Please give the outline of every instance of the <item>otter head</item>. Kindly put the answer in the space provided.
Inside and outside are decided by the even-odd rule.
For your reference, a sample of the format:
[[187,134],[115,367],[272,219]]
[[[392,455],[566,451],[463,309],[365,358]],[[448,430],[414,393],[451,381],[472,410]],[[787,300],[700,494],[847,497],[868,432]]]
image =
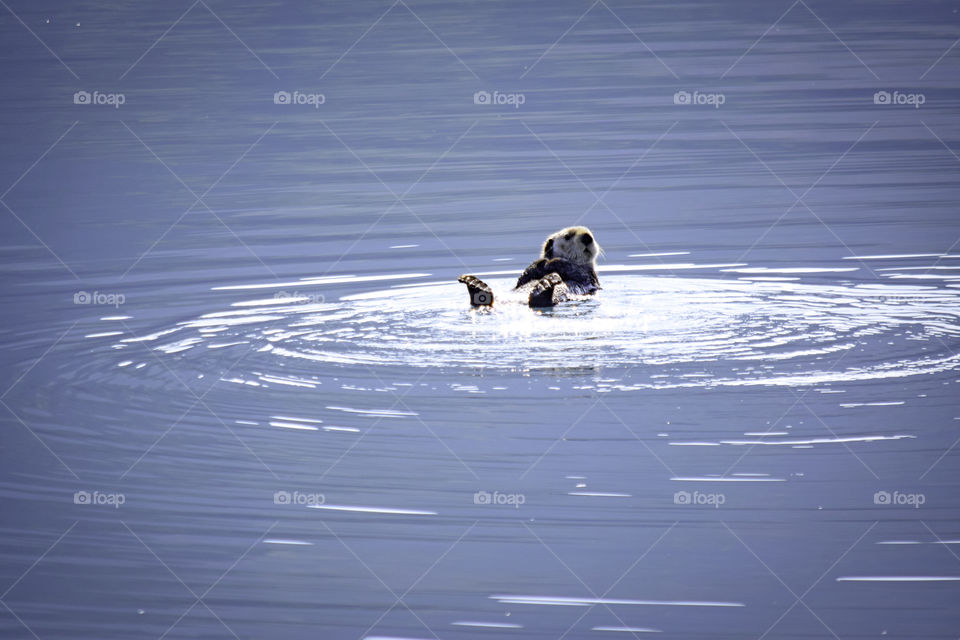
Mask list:
[[542,252],[542,257],[547,259],[556,258],[562,258],[578,264],[595,268],[596,258],[603,253],[588,227],[576,226],[563,229],[552,234],[545,241]]

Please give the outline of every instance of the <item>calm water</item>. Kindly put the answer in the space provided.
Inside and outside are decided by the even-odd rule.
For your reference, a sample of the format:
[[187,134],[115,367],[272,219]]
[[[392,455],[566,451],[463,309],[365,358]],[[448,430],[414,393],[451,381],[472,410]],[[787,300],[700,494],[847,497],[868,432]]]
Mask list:
[[[0,13],[0,55],[6,92],[0,106],[2,421],[0,635],[13,638],[616,638],[956,638],[960,633],[960,405],[960,159],[958,3],[925,3],[478,3],[111,3],[8,0]],[[574,223],[588,224],[605,250],[599,298],[540,313],[506,302],[490,313],[472,312],[456,275],[475,272],[503,294],[549,232]]]

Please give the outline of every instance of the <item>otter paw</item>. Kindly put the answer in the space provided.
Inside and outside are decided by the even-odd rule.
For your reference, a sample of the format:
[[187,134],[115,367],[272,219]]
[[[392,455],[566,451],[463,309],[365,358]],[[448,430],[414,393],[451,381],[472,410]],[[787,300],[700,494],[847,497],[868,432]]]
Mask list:
[[528,305],[532,307],[551,307],[567,299],[567,287],[562,278],[556,273],[550,273],[539,280],[534,286],[529,295]]
[[472,306],[489,306],[493,304],[494,298],[492,290],[486,283],[472,275],[461,275],[458,279],[459,282],[463,283],[467,286],[470,297],[470,302]]

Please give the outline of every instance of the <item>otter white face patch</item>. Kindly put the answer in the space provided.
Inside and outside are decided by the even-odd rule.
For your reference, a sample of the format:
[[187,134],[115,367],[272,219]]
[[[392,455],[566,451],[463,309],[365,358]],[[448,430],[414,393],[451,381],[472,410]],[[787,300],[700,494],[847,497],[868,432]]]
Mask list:
[[571,227],[562,230],[549,237],[545,246],[544,257],[562,258],[582,265],[591,264],[596,260],[599,248],[592,235],[587,227]]

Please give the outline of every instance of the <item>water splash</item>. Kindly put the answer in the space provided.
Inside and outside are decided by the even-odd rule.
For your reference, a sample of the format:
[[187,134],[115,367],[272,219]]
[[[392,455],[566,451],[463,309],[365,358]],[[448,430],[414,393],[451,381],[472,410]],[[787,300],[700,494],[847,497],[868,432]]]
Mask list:
[[[599,297],[549,310],[532,310],[523,305],[505,302],[489,310],[472,310],[462,285],[444,282],[403,284],[323,302],[278,304],[274,301],[239,300],[228,310],[210,313],[137,340],[155,342],[154,348],[167,354],[227,349],[246,349],[261,352],[257,366],[268,370],[249,375],[260,382],[277,380],[311,386],[308,379],[291,377],[290,369],[319,370],[321,365],[410,367],[462,370],[542,371],[565,375],[593,374],[592,386],[607,389],[757,385],[802,385],[911,376],[957,369],[960,359],[947,345],[960,337],[960,292],[953,289],[906,285],[833,285],[649,276],[617,273],[606,277]],[[488,280],[497,292],[510,290],[509,279]],[[608,378],[597,378],[598,371],[620,369]]]

